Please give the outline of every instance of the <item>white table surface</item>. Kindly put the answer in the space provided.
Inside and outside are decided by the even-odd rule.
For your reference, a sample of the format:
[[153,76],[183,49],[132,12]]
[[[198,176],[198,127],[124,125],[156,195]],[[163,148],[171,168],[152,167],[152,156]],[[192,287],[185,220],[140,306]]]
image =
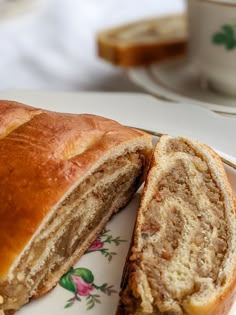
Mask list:
[[[91,91],[141,91],[129,81],[123,71],[97,58],[95,38],[96,32],[104,28],[135,20],[140,18],[158,16],[173,13],[182,12],[185,8],[184,0],[100,0],[42,0],[43,5],[31,10],[25,10],[25,14],[21,13],[10,18],[4,18],[4,12],[0,2],[0,90],[7,89],[20,89],[25,88],[29,89]],[[18,0],[13,2],[20,3],[28,0]]]

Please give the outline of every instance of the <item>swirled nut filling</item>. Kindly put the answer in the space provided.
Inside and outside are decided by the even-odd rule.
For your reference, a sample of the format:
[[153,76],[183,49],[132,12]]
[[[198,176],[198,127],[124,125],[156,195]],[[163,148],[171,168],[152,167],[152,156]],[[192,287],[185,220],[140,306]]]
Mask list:
[[[121,295],[121,307],[124,307],[124,314],[133,315],[154,314],[177,315],[190,314],[184,306],[193,298],[199,300],[204,298],[204,294],[210,294],[225,284],[226,276],[223,267],[232,251],[233,235],[229,231],[229,216],[226,212],[224,196],[211,171],[209,165],[197,151],[186,142],[173,139],[168,141],[163,154],[163,160],[157,160],[158,165],[152,184],[156,187],[151,187],[144,194],[148,201],[144,208],[142,201],[134,236],[134,242],[125,276],[126,278]],[[151,199],[147,196],[150,192],[152,191]],[[146,179],[149,185],[150,178]]]
[[124,206],[137,188],[138,183],[144,167],[145,160],[142,152],[138,152],[128,153],[113,160],[108,160],[88,178],[77,187],[63,202],[59,207],[52,218],[51,218],[33,241],[30,248],[25,252],[14,271],[14,281],[0,284],[0,290],[3,301],[1,308],[6,309],[15,309],[29,299],[30,294],[44,291],[44,287],[58,271],[60,275],[60,271],[76,251],[85,250],[94,238],[90,239],[90,235],[95,231],[106,217],[111,215],[114,211]]

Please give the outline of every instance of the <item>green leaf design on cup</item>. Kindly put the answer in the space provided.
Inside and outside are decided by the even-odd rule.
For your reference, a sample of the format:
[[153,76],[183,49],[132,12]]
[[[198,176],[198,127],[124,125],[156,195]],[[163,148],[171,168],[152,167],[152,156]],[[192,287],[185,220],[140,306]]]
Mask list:
[[225,49],[228,50],[234,50],[232,49],[236,48],[236,31],[235,26],[228,24],[226,24],[221,27],[220,31],[216,32],[212,37],[212,42],[216,45],[224,45]]

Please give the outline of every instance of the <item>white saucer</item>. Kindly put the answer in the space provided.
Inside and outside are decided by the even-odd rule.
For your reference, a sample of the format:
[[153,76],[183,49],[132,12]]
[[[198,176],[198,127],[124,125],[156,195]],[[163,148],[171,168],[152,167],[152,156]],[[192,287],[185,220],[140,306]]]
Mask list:
[[198,71],[184,58],[182,58],[157,64],[153,64],[145,67],[132,68],[127,70],[129,79],[152,94],[159,97],[170,101],[191,103],[206,107],[216,112],[228,114],[236,114],[236,97],[230,97],[219,94],[208,87],[202,83]]

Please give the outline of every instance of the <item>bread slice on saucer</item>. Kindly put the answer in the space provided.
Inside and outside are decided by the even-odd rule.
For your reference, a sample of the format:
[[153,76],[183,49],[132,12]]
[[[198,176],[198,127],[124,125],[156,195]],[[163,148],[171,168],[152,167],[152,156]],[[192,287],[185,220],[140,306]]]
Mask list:
[[33,296],[40,296],[54,287],[60,278],[78,259],[91,244],[113,213],[126,205],[143,180],[148,166],[152,149],[151,137],[143,132],[123,126],[112,120],[94,115],[86,114],[79,115],[51,112],[35,108],[11,101],[0,101],[0,263],[0,311],[17,310]]
[[167,136],[163,136],[157,144],[149,173],[146,182],[137,219],[133,237],[133,243],[126,265],[122,286],[121,299],[118,314],[139,315],[155,314],[192,315],[223,315],[228,314],[230,308],[235,299],[236,289],[236,201],[221,161],[215,152],[207,146],[192,140]]
[[139,21],[114,28],[102,31],[97,35],[98,54],[100,57],[114,64],[126,67],[143,65],[161,61],[184,55],[186,51],[186,17],[183,15],[175,15],[153,19],[148,19]]

